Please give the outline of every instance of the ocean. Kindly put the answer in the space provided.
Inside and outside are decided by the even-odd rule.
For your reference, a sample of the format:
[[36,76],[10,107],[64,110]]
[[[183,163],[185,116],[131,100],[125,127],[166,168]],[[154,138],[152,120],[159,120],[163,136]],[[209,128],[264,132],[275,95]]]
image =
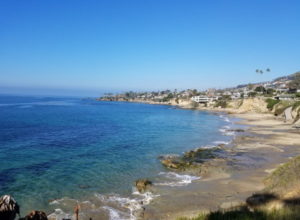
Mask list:
[[21,206],[21,215],[25,215],[31,210],[43,210],[52,217],[63,218],[70,218],[75,204],[80,203],[85,213],[80,214],[85,217],[92,216],[102,216],[98,219],[134,219],[134,212],[141,207],[141,203],[145,204],[157,196],[151,193],[140,195],[133,187],[134,181],[140,178],[150,178],[156,186],[183,187],[193,181],[198,181],[199,177],[195,177],[166,170],[160,163],[158,157],[167,154],[181,154],[188,150],[203,146],[213,146],[219,143],[228,143],[232,138],[231,133],[226,133],[224,129],[229,127],[232,123],[227,116],[200,111],[186,110],[164,105],[152,105],[136,103],[114,102],[102,102],[91,99],[46,97],[33,97],[0,95],[0,194],[11,194]]

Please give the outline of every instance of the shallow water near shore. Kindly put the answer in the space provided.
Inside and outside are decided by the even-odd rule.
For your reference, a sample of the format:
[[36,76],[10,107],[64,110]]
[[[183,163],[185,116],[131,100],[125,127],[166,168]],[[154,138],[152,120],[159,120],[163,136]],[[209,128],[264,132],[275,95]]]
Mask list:
[[157,158],[164,154],[180,154],[188,150],[203,146],[212,146],[222,143],[229,143],[234,133],[226,132],[231,123],[227,116],[200,111],[184,110],[162,105],[151,105],[135,103],[109,102],[99,102],[94,100],[71,98],[33,97],[0,96],[0,190],[0,194],[12,194],[21,206],[22,215],[33,209],[45,210],[48,214],[53,213],[55,209],[56,216],[68,217],[67,213],[71,213],[75,203],[80,202],[86,211],[85,217],[91,216],[97,212],[100,219],[128,219],[133,218],[133,212],[157,196],[156,194],[139,194],[132,189],[133,183],[136,179],[145,177],[155,180],[154,185],[164,187],[183,187],[193,181],[197,181],[200,178],[167,171],[162,167]]

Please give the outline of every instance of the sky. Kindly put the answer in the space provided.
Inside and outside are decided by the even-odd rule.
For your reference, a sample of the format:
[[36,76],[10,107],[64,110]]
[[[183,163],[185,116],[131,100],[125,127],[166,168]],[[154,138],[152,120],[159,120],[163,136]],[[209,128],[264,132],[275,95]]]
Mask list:
[[[299,62],[300,40],[300,1],[284,0],[155,0],[88,0],[84,1],[70,0],[17,0],[0,0],[0,93],[36,93],[96,95],[106,91],[122,92],[127,90],[140,91],[150,91],[166,89],[180,89],[195,88],[201,90],[209,88],[224,88],[252,82],[268,81],[277,77],[293,73],[300,70]],[[255,73],[255,69],[265,69],[270,68],[271,72],[260,74]]]

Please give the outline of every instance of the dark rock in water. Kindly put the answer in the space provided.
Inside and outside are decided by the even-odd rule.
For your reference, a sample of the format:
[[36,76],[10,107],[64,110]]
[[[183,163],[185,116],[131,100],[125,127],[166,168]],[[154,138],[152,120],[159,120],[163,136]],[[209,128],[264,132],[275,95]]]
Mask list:
[[243,129],[229,129],[226,131],[233,132],[245,132],[245,130]]
[[159,158],[161,161],[161,162],[165,167],[173,169],[178,169],[183,168],[184,164],[185,165],[184,161],[182,161],[180,156],[178,155],[164,155],[159,157]]
[[217,155],[216,153],[221,151],[221,148],[219,147],[214,147],[212,148],[197,148],[199,149],[189,151],[184,154],[183,159],[183,160],[191,162],[196,162],[200,163],[203,162],[208,159],[212,159],[217,157]]
[[177,154],[169,154],[165,155],[161,155],[157,158],[161,160],[168,159],[174,159],[179,158],[179,155]]
[[22,220],[48,220],[47,215],[42,211],[31,211],[30,213],[23,218],[20,219]]
[[81,189],[87,189],[91,187],[88,185],[83,185],[81,184],[77,186]]
[[140,192],[144,192],[146,191],[148,187],[152,185],[152,182],[150,180],[146,179],[138,179],[135,183],[135,185],[138,191]]
[[210,159],[214,159],[220,157],[220,152],[222,152],[222,147],[214,147],[212,148],[200,148],[186,152],[182,157],[164,157],[161,161],[162,164],[166,167],[171,169],[184,170],[191,168],[199,167],[202,163]]
[[183,161],[182,161],[175,159],[165,159],[161,160],[161,163],[168,168],[175,169],[183,169],[187,164]]
[[14,199],[14,198],[9,195],[4,195],[0,197],[0,219],[10,220],[14,220],[17,214],[19,214],[19,206],[15,200]]

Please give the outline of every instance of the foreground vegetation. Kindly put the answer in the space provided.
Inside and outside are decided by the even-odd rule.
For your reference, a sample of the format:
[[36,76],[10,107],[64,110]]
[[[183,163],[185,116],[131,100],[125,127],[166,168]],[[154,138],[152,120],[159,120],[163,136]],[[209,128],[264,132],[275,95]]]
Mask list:
[[298,207],[286,207],[279,210],[264,211],[254,210],[256,211],[251,211],[245,206],[242,207],[229,210],[221,210],[213,212],[206,214],[204,213],[194,218],[180,218],[177,220],[293,220],[300,219],[300,212]]
[[240,206],[229,209],[219,210],[207,213],[200,213],[196,218],[180,218],[177,220],[289,220],[300,219],[300,178],[300,156],[299,156],[292,159],[286,163],[280,166],[265,179],[265,188],[262,192],[251,196]]

